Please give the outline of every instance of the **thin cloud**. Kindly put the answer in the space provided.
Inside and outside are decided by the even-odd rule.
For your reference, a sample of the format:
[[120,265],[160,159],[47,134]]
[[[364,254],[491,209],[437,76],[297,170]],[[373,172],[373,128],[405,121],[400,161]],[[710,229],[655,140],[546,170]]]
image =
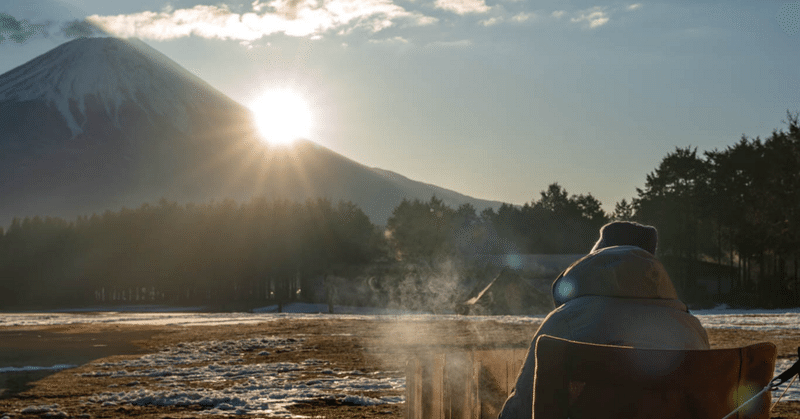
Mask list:
[[642,7],[641,3],[636,3],[634,4],[630,4],[632,5],[627,6],[627,10],[636,10],[641,8]]
[[522,12],[510,18],[512,21],[520,23],[527,21],[536,17],[536,15],[532,13],[528,13]]
[[491,17],[491,18],[480,21],[479,23],[484,26],[487,27],[493,26],[501,22],[502,22],[503,18],[501,17]]
[[[22,44],[32,39],[57,37],[75,38],[108,35],[88,21],[82,20],[74,20],[60,23],[60,29],[55,29],[59,22],[50,21],[46,21],[42,23],[32,23],[25,19],[19,19],[7,13],[0,12],[0,44],[8,40]],[[52,33],[50,32],[50,28],[54,29]]]
[[605,25],[610,19],[608,15],[602,7],[597,6],[595,7],[579,13],[579,17],[571,18],[571,22],[578,23],[585,22],[589,28],[596,28]]
[[563,10],[558,10],[553,12],[552,12],[551,16],[552,16],[555,18],[560,18],[565,15],[566,12]]
[[34,36],[48,37],[47,24],[33,24],[26,20],[22,19],[18,19],[8,14],[0,12],[0,45],[7,39],[20,44],[24,43]]
[[483,26],[488,27],[494,26],[508,21],[517,24],[526,22],[533,19],[537,17],[534,13],[521,12],[509,17],[504,15],[495,16],[479,21],[478,23]]
[[266,3],[263,3],[258,0],[254,0],[251,4],[252,7],[255,12],[262,12],[266,7]]
[[434,4],[435,7],[440,9],[445,10],[461,15],[476,13],[485,13],[489,11],[490,7],[486,5],[485,0],[437,0]]
[[472,41],[468,40],[461,40],[457,41],[438,41],[427,44],[425,47],[426,50],[455,49],[468,48],[473,45]]
[[89,37],[97,35],[103,35],[104,33],[102,30],[93,24],[85,20],[75,20],[70,22],[66,22],[61,29],[61,33],[65,36],[71,38],[76,38]]
[[358,28],[375,33],[392,26],[401,21],[414,25],[426,25],[435,23],[437,19],[414,12],[410,12],[388,0],[324,0],[320,2],[313,0],[277,0],[262,2],[257,0],[251,3],[253,12],[236,13],[223,6],[198,5],[189,9],[165,10],[161,12],[147,11],[128,15],[106,16],[92,15],[86,20],[117,36],[164,40],[192,36],[227,40],[254,41],[266,36],[280,33],[297,37],[317,37],[329,31],[336,31],[342,35]]
[[383,39],[372,39],[368,40],[369,43],[376,44],[386,44],[405,45],[410,44],[410,41],[400,36],[395,36],[395,37]]

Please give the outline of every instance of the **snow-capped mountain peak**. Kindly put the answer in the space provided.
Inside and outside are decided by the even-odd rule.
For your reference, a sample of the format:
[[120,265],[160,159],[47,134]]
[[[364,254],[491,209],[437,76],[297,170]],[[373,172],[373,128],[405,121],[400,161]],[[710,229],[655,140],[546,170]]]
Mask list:
[[161,117],[169,115],[178,130],[185,132],[189,129],[188,112],[202,102],[209,99],[207,95],[212,89],[207,84],[141,41],[112,38],[84,38],[68,42],[0,76],[0,100],[15,100],[20,102],[40,100],[56,107],[65,120],[73,136],[82,132],[86,114],[86,102],[90,97],[97,101],[105,110],[106,115],[118,126],[119,108],[127,102],[140,107],[153,117]]

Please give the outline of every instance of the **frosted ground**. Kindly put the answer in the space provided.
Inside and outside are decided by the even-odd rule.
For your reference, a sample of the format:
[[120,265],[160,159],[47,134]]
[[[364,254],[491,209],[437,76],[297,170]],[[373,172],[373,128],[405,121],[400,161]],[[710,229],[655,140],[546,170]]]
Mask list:
[[[214,340],[178,344],[155,353],[123,361],[95,363],[93,371],[84,375],[113,378],[117,384],[111,384],[106,391],[87,398],[84,403],[108,406],[121,405],[200,406],[204,414],[247,414],[294,418],[286,408],[292,404],[322,400],[335,400],[342,403],[377,406],[402,403],[405,381],[401,371],[386,371],[367,373],[355,370],[347,371],[332,368],[324,360],[308,359],[299,363],[261,363],[245,362],[245,355],[261,357],[266,361],[271,353],[300,350],[303,338],[302,334],[293,338],[264,337],[222,341]],[[289,319],[331,319],[376,320],[413,322],[458,320],[480,322],[489,320],[513,324],[540,322],[545,316],[468,316],[371,312],[345,307],[336,307],[337,314],[320,314],[327,306],[292,305],[284,308],[291,312],[273,313],[274,307],[267,307],[256,313],[209,313],[185,311],[166,311],[160,307],[153,307],[148,312],[132,311],[33,313],[0,313],[0,326],[48,326],[82,323],[188,326],[215,326],[251,324]],[[747,311],[743,310],[715,309],[693,312],[707,328],[769,331],[800,330],[800,309]],[[28,413],[59,415],[59,405],[37,405],[28,407]],[[69,369],[69,365],[9,367],[0,365],[0,372],[10,372],[28,369]],[[800,384],[795,383],[781,400],[800,400]],[[779,359],[776,371],[781,372],[791,365],[792,359]],[[772,398],[777,398],[784,389],[785,385]]]

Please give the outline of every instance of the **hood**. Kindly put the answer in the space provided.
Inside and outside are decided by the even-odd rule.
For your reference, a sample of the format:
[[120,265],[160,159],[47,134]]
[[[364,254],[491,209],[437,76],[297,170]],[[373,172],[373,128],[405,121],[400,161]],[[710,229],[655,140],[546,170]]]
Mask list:
[[586,295],[631,298],[678,299],[674,286],[662,264],[650,253],[636,246],[615,246],[602,249],[591,253],[572,264],[553,282],[552,293],[556,308],[572,299]]

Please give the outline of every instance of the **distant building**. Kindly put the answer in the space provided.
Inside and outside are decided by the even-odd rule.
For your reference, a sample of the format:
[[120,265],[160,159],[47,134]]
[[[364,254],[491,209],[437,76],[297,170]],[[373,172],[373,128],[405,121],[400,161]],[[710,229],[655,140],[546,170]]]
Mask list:
[[716,295],[727,294],[731,292],[734,282],[738,277],[738,267],[706,261],[694,261],[683,258],[666,256],[661,258],[663,263],[669,274],[674,282],[680,283],[681,279],[691,276],[695,279],[698,288],[694,291],[707,295]]

